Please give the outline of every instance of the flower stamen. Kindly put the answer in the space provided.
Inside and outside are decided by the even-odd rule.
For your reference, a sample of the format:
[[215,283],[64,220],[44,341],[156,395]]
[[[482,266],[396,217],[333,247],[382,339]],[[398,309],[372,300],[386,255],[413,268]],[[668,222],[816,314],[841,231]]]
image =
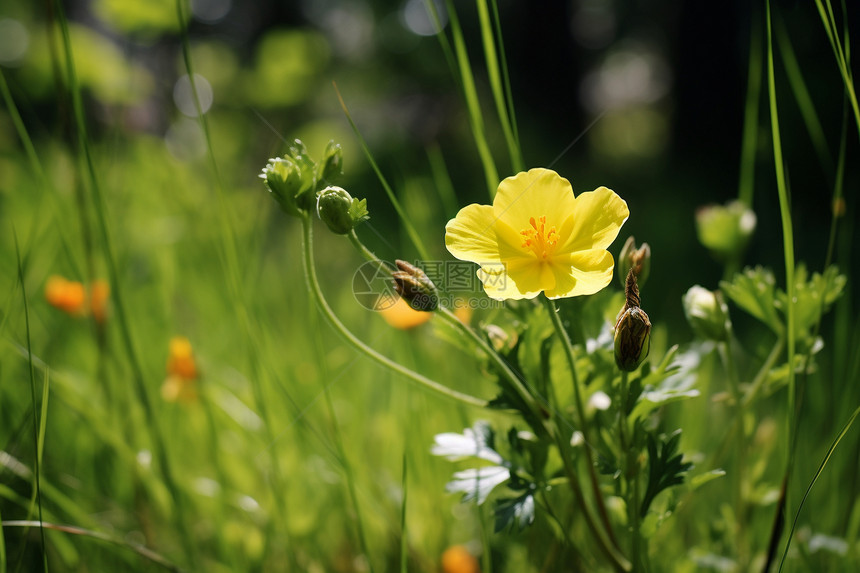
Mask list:
[[540,259],[545,260],[554,252],[559,239],[559,234],[553,225],[546,231],[546,217],[542,216],[537,220],[532,216],[529,221],[531,228],[524,229],[519,233],[525,238],[521,246],[525,249],[530,249]]

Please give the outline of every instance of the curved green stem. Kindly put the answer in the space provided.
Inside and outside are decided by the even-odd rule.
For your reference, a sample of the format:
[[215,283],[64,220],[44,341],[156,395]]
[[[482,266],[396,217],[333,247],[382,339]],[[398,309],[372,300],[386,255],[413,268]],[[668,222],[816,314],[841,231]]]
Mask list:
[[336,332],[347,342],[356,349],[378,363],[403,376],[407,379],[450,399],[464,403],[468,405],[484,408],[488,405],[488,401],[456,391],[411,370],[379,353],[365,344],[342,324],[326,301],[320,287],[313,262],[312,241],[312,220],[308,214],[302,218],[303,238],[303,262],[309,290],[322,314]]
[[[517,391],[520,397],[528,406],[532,414],[538,419],[544,419],[539,406],[533,395],[523,382],[498,353],[491,347],[487,341],[471,328],[459,320],[450,309],[441,306],[435,311],[451,325],[464,334],[481,349]],[[387,263],[381,260],[361,242],[353,229],[348,235],[349,240],[365,259],[377,265],[378,269],[388,272],[394,271]]]
[[618,544],[613,531],[603,497],[598,482],[591,450],[591,443],[586,415],[580,389],[571,340],[561,321],[555,303],[544,296],[542,300],[551,319],[556,332],[561,342],[571,373],[575,405],[584,441],[584,448],[586,463],[593,492],[603,525],[613,545],[617,548]]

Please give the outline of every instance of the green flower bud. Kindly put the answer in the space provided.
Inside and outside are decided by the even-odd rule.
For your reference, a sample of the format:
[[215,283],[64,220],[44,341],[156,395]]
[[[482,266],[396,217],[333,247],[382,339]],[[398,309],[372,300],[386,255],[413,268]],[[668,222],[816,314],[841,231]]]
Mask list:
[[697,285],[689,289],[683,298],[684,311],[688,322],[696,334],[702,338],[719,341],[724,341],[728,339],[728,334],[731,326],[727,306],[718,292],[714,292]]
[[286,157],[284,158],[272,158],[259,176],[264,180],[266,186],[284,210],[291,215],[300,216],[301,212],[297,202],[297,197],[303,187],[302,175],[299,167],[293,159]]
[[319,164],[318,181],[323,182],[333,179],[342,174],[343,170],[343,154],[341,145],[336,143],[332,140],[328,144],[325,151],[323,159]]
[[697,232],[700,242],[716,256],[722,258],[726,258],[739,255],[745,248],[755,229],[757,220],[755,213],[740,201],[732,201],[725,206],[713,205],[702,207],[696,212],[696,220]]
[[318,216],[328,227],[331,231],[337,234],[347,234],[356,226],[369,218],[365,199],[359,200],[352,197],[345,189],[334,186],[329,186],[317,194],[317,203],[316,208]]
[[635,371],[648,355],[650,351],[651,334],[651,324],[648,316],[640,307],[640,299],[634,271],[632,268],[628,270],[625,287],[626,302],[616,322],[615,328],[614,347],[615,361],[620,369],[626,371]]
[[438,296],[436,287],[423,270],[402,260],[396,260],[395,263],[399,270],[392,273],[395,289],[402,298],[407,301],[414,310],[432,312],[438,307]]
[[296,138],[289,147],[288,154],[298,167],[301,176],[302,186],[296,197],[296,201],[299,208],[305,211],[311,211],[315,198],[315,192],[317,187],[316,164],[310,157],[307,151],[305,144],[300,140]]
[[618,265],[619,279],[623,287],[626,283],[626,278],[631,268],[636,276],[638,285],[643,286],[648,277],[650,270],[651,250],[648,244],[644,243],[637,249],[634,236],[630,236],[625,243],[619,255]]

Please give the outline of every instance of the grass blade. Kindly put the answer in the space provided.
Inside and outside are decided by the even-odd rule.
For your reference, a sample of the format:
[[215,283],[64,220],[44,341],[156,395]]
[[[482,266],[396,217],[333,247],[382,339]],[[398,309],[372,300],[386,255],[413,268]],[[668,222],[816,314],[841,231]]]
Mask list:
[[[523,172],[523,161],[519,144],[512,121],[513,104],[510,100],[510,89],[507,74],[504,75],[505,81],[504,86],[501,75],[500,66],[504,67],[504,46],[501,39],[501,31],[498,25],[498,12],[494,2],[494,21],[490,21],[489,9],[486,0],[476,0],[480,23],[489,80],[499,119],[508,149],[513,173]],[[496,41],[499,47],[497,52]]]
[[107,534],[74,526],[23,520],[11,520],[0,523],[4,527],[39,527],[70,534],[84,536],[116,545],[130,550],[151,562],[169,571],[180,573],[182,569],[162,556],[143,545],[128,541],[115,538]]
[[471,128],[478,152],[484,171],[490,199],[494,198],[499,182],[498,172],[489,147],[477,92],[474,76],[471,69],[462,30],[452,0],[447,0],[446,4],[450,21],[458,70],[469,116]]
[[781,570],[784,564],[793,535],[802,509],[812,489],[827,465],[836,449],[849,430],[860,413],[860,406],[853,413],[831,444],[822,461],[809,484],[800,502],[789,531],[788,540],[785,546],[778,570]]
[[[786,324],[787,360],[788,364],[794,364],[796,342],[795,337],[796,306],[793,302],[795,298],[795,267],[793,230],[788,192],[785,174],[785,168],[781,145],[774,70],[773,38],[771,18],[770,0],[765,3],[766,11],[768,97],[773,144],[775,172],[783,233],[783,247],[786,272],[786,292],[789,303],[786,309]],[[794,460],[796,428],[793,423],[796,418],[796,376],[794,368],[789,368],[788,377],[788,402],[786,412],[786,451],[787,459],[780,498],[777,505],[776,518],[770,541],[767,562],[771,562],[784,526],[784,516],[788,511],[789,506],[788,485]]]
[[761,95],[762,71],[762,60],[761,31],[756,17],[751,26],[750,49],[746,97],[745,104],[739,180],[739,200],[749,207],[752,207],[754,191],[756,154],[758,142],[759,122],[759,108]]
[[782,20],[778,18],[776,22],[776,36],[780,51],[781,59],[790,85],[795,97],[803,119],[824,172],[829,174],[833,172],[833,163],[824,132],[794,53],[788,33]]
[[412,224],[410,218],[403,208],[381,171],[378,165],[374,159],[371,151],[354,121],[336,84],[333,84],[338,99],[345,115],[357,139],[359,144],[397,213],[412,243],[418,252],[419,257],[424,260],[429,260],[429,255],[418,232]]
[[33,436],[36,453],[34,461],[34,474],[33,479],[35,499],[38,509],[39,525],[43,571],[48,572],[47,551],[44,529],[41,525],[42,521],[41,466],[40,462],[41,454],[41,440],[39,428],[42,427],[39,422],[37,412],[35,371],[33,363],[28,300],[26,290],[22,260],[18,243],[17,234],[14,235],[17,261],[18,280],[21,286],[25,320],[28,363],[28,371],[30,384],[33,432]]
[[[860,135],[860,109],[853,81],[853,77],[849,63],[849,57],[847,35],[844,48],[840,41],[832,5],[829,0],[815,0],[818,11],[825,31],[834,53],[839,71],[844,83],[854,116],[857,129]],[[843,17],[847,18],[845,7],[843,3]]]
[[408,573],[408,545],[407,518],[408,485],[407,470],[407,462],[406,447],[404,449],[402,460],[402,474],[401,487],[403,495],[401,510],[401,543],[400,550],[401,554],[400,565],[400,573]]

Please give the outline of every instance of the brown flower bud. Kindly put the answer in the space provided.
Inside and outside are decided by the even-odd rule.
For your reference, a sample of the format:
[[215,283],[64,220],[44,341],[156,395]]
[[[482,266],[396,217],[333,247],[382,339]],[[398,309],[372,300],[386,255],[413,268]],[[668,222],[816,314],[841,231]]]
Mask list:
[[398,293],[414,310],[432,312],[438,307],[438,296],[436,287],[423,270],[402,260],[396,260],[395,263],[399,270],[392,273],[395,289]]
[[631,268],[628,272],[625,288],[626,302],[616,322],[614,343],[616,365],[624,371],[634,371],[649,354],[651,325],[648,315],[639,307],[641,303],[634,270]]

